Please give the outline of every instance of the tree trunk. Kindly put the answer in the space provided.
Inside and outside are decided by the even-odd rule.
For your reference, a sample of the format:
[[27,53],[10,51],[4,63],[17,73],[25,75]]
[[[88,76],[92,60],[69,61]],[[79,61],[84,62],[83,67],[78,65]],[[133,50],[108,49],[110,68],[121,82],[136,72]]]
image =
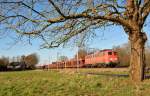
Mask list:
[[140,82],[145,79],[143,78],[145,77],[144,74],[145,64],[146,66],[145,61],[145,48],[144,48],[146,40],[147,40],[146,35],[146,34],[141,32],[135,31],[137,32],[131,32],[134,34],[129,35],[129,37],[131,45],[131,51],[130,66],[130,77],[133,82]]

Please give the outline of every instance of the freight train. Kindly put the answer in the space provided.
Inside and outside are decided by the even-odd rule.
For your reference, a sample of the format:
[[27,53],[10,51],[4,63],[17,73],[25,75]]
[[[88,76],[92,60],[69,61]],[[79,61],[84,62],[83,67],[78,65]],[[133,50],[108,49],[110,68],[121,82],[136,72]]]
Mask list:
[[75,58],[68,60],[64,61],[60,61],[52,62],[52,64],[46,65],[42,67],[46,68],[54,69],[59,68],[78,68],[76,67],[81,68],[91,68],[106,67],[115,67],[119,62],[119,61],[118,57],[117,52],[116,52],[111,49],[104,49],[106,50],[101,50],[91,53],[87,54],[84,59],[79,59],[81,58],[77,59]]

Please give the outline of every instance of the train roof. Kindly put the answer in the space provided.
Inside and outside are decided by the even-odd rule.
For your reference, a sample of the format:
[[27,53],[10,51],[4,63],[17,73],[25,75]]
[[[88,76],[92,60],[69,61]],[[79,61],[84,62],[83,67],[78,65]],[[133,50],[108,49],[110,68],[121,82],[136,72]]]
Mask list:
[[99,50],[92,52],[88,53],[88,55],[95,54],[96,53],[109,51],[115,51],[112,49],[102,49],[104,50]]

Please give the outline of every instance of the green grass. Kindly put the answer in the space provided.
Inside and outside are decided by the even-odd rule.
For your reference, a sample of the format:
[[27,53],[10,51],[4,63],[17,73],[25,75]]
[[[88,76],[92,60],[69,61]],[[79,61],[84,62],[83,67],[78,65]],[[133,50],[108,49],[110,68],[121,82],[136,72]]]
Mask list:
[[55,71],[57,70],[51,71],[42,71],[38,70],[40,71],[31,71],[11,72],[1,72],[0,75],[0,96],[136,96],[140,94],[142,96],[149,96],[150,92],[150,80],[146,80],[140,85],[138,87],[133,85],[130,81],[128,77],[124,78],[125,77],[116,77],[106,76],[92,75],[78,74],[73,72]]

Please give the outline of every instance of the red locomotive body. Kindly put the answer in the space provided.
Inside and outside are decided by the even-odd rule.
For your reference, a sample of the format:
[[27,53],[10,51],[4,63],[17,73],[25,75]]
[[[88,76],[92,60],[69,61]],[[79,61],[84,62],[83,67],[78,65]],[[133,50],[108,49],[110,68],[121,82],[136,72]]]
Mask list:
[[103,66],[101,67],[107,67],[108,66],[112,67],[116,65],[117,62],[118,64],[118,59],[117,52],[114,51],[110,49],[106,49],[104,50],[98,51],[88,55],[85,57],[85,65],[90,66],[99,67]]

